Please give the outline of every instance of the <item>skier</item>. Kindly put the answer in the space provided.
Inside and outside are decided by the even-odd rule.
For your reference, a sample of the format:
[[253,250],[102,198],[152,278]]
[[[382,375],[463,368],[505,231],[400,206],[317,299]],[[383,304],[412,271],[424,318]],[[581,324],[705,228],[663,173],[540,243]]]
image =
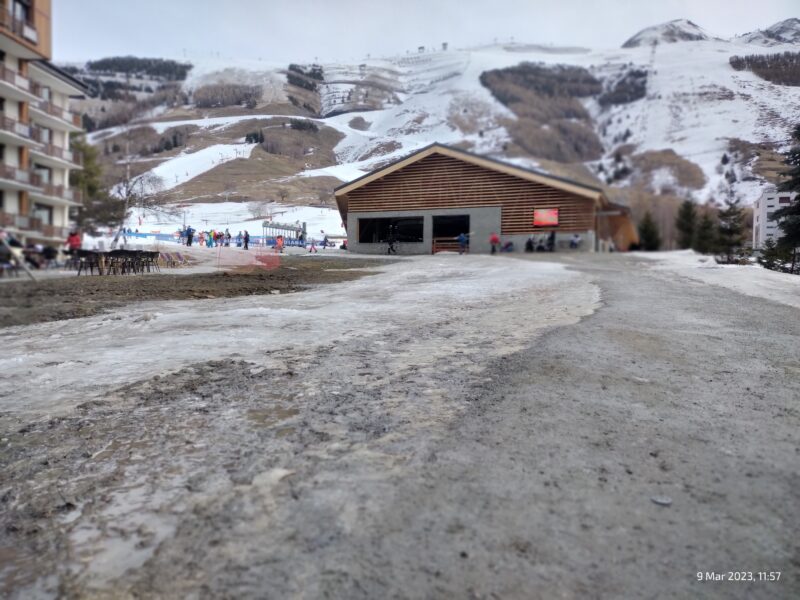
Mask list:
[[240,231],[237,236],[236,239],[236,247],[241,248],[243,239],[242,232]]
[[244,246],[244,250],[248,250],[249,248],[250,236],[247,230],[245,230],[244,233],[243,240]]
[[186,239],[186,244],[189,248],[192,244],[193,238],[195,231],[191,226],[187,226],[185,233]]
[[309,251],[309,253],[317,253],[318,251],[316,247],[316,241],[313,237],[310,242]]

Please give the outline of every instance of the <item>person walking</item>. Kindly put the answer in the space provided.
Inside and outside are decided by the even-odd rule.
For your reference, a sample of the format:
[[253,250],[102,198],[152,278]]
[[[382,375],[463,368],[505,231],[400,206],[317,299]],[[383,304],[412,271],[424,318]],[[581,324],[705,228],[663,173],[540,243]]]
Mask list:
[[327,246],[328,246],[329,242],[329,240],[327,234],[325,234],[321,244],[324,251]]
[[276,252],[282,254],[284,249],[284,239],[282,235],[278,235],[276,238]]
[[225,234],[225,247],[230,247],[230,243],[232,237],[228,229],[226,227]]
[[316,253],[318,252],[315,239],[312,237],[309,248],[309,253]]
[[459,247],[459,254],[462,255],[467,252],[468,242],[468,235],[464,233],[460,233],[456,239],[458,243]]
[[191,226],[187,226],[186,231],[185,229],[186,243],[187,247],[193,246],[192,245],[193,239],[195,231]]
[[237,236],[236,239],[236,247],[241,248],[243,239],[242,232],[240,231]]
[[80,250],[82,246],[82,242],[80,234],[77,230],[72,230],[68,236],[66,243],[69,254],[76,255],[78,250]]
[[244,250],[248,250],[249,248],[250,237],[249,233],[246,229],[244,232],[243,238]]
[[491,248],[491,254],[495,254],[501,242],[499,235],[494,231],[490,236],[489,241]]

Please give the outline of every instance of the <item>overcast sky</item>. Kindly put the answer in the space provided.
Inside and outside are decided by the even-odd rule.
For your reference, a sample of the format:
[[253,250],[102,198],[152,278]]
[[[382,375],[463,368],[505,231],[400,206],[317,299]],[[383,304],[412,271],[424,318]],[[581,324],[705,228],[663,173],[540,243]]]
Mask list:
[[280,62],[359,60],[369,54],[376,56],[399,54],[421,45],[432,46],[447,40],[451,47],[461,47],[499,40],[576,45],[598,48],[616,47],[642,28],[676,18],[688,18],[715,35],[726,37],[764,27],[790,17],[800,17],[800,0],[344,0],[137,0],[131,3],[114,0],[54,0],[54,58],[55,62],[80,61],[123,54],[167,58],[243,57]]

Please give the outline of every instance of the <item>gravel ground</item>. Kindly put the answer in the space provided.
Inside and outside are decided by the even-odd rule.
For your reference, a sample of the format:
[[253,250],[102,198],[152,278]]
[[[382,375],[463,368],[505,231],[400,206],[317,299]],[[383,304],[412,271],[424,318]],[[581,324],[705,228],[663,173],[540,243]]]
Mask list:
[[[385,331],[365,313],[357,336],[344,337],[329,353],[316,354],[305,348],[271,351],[263,361],[230,358],[193,364],[112,387],[63,415],[33,419],[23,412],[1,415],[3,484],[0,488],[0,592],[15,597],[138,597],[525,598],[630,597],[791,598],[800,595],[800,430],[797,310],[644,267],[633,259],[614,256],[564,258],[580,275],[558,282],[542,281],[498,298],[459,301],[407,315],[386,312]],[[782,571],[779,582],[697,582],[696,572]],[[342,285],[362,293],[382,275]],[[425,278],[424,269],[403,278],[409,288]],[[523,263],[497,257],[511,273]],[[603,304],[591,315],[598,286]],[[390,301],[374,290],[370,302]]]

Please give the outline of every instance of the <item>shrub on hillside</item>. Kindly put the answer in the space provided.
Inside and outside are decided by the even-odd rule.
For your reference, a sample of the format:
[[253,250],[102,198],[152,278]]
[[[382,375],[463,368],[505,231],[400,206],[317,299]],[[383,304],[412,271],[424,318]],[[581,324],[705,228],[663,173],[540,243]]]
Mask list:
[[317,91],[317,84],[303,76],[297,74],[293,72],[289,71],[287,74],[287,82],[292,85],[311,91]]
[[193,99],[196,106],[202,108],[218,107],[244,104],[253,108],[262,95],[262,87],[257,85],[225,84],[204,85],[193,92]]
[[510,82],[526,90],[531,90],[548,97],[565,97],[580,98],[592,96],[602,92],[602,84],[584,68],[565,65],[549,65],[529,63],[523,63],[513,67],[488,71],[481,74],[480,79],[481,83],[490,90],[501,103],[507,104],[523,100],[500,89],[496,94],[494,88],[496,83],[505,81]]
[[308,131],[316,133],[320,130],[317,125],[312,121],[301,119],[292,119],[290,122],[291,129],[301,131]]
[[181,63],[172,60],[152,58],[142,58],[130,56],[110,57],[88,62],[86,66],[88,71],[107,73],[123,73],[133,76],[146,76],[175,81],[184,81],[189,70],[194,66],[189,63]]
[[747,70],[772,83],[781,85],[800,86],[800,52],[793,52],[788,51],[781,53],[762,55],[732,56],[729,60],[731,67],[738,71]]
[[615,105],[629,103],[644,98],[646,94],[647,84],[647,71],[642,69],[632,69],[624,74],[621,78],[616,81],[612,87],[601,95],[598,100],[601,106]]

